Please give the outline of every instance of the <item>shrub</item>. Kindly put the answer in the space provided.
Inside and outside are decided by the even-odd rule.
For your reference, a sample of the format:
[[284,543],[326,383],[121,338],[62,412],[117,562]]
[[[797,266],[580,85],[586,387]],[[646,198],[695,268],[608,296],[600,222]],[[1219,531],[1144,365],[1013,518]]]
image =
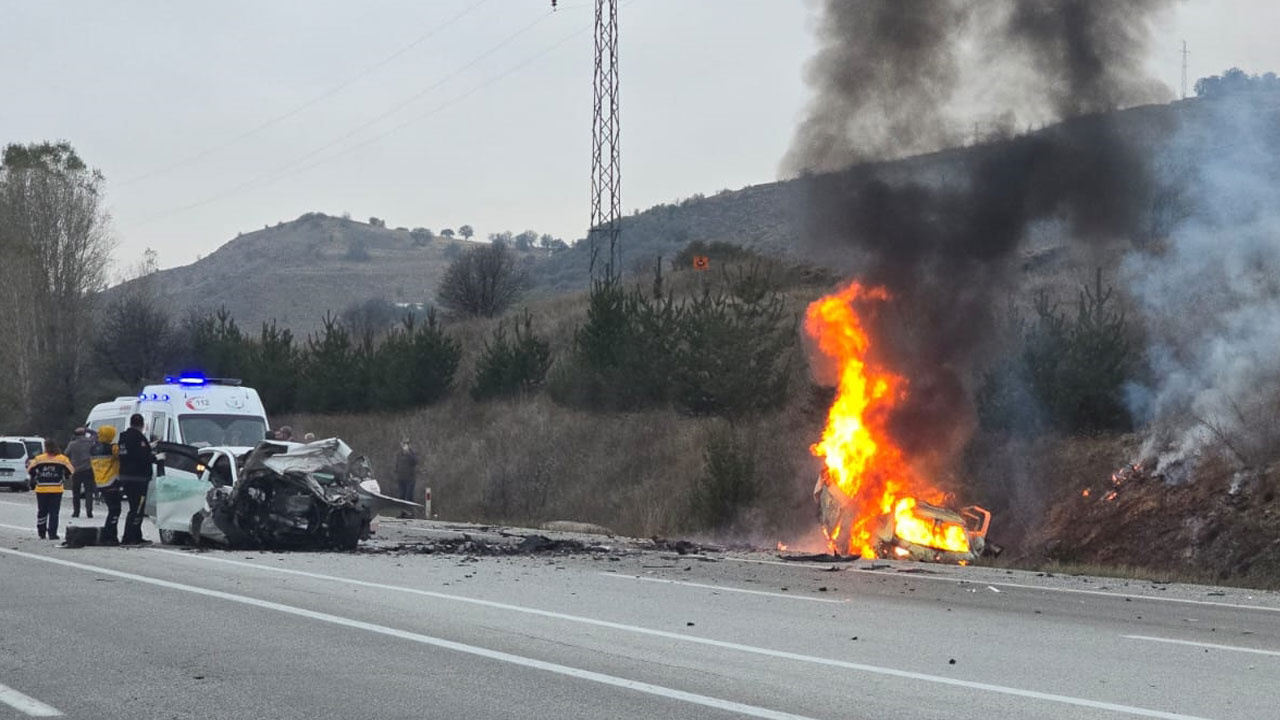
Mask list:
[[739,245],[721,241],[713,241],[709,243],[698,240],[689,243],[674,256],[673,263],[676,268],[682,269],[691,267],[695,256],[707,256],[716,265],[742,262],[759,258],[757,254]]
[[243,375],[246,383],[257,390],[265,406],[273,413],[291,412],[296,406],[301,355],[295,344],[292,332],[288,329],[279,329],[274,320],[269,324],[264,322],[257,342],[248,343],[248,367]]
[[363,240],[355,240],[349,245],[347,250],[344,255],[344,259],[355,262],[364,262],[369,261],[371,257]]
[[1028,324],[1015,317],[1012,321],[1015,346],[1004,361],[987,374],[978,395],[979,417],[987,428],[1034,434],[1049,429],[1069,433],[1128,430],[1132,423],[1124,398],[1124,388],[1135,369],[1137,357],[1129,338],[1129,331],[1124,312],[1113,308],[1113,288],[1103,288],[1099,268],[1092,284],[1081,287],[1074,317],[1069,317],[1042,292],[1035,297],[1035,319]]
[[546,339],[533,334],[531,315],[526,311],[523,322],[516,322],[514,330],[514,339],[508,339],[504,325],[500,323],[491,340],[486,342],[485,347],[478,361],[475,378],[470,392],[473,398],[478,401],[496,397],[532,392],[543,383],[551,364],[550,344]]
[[629,410],[661,404],[670,399],[675,348],[679,338],[679,322],[682,309],[669,298],[650,298],[637,289],[625,291],[617,277],[595,280],[588,298],[587,321],[575,331],[572,360],[556,376],[551,388],[553,398],[562,403],[597,409]]
[[303,408],[320,413],[362,410],[367,406],[368,355],[367,348],[357,346],[346,327],[332,313],[326,313],[321,331],[308,338],[306,358],[302,365],[302,380],[299,401]]
[[693,414],[735,417],[779,407],[786,400],[796,334],[796,323],[786,323],[784,306],[766,275],[755,265],[726,278],[726,287],[717,291],[705,290],[686,305],[680,316],[679,339],[674,359],[676,387],[675,400],[680,408]]
[[780,406],[786,399],[796,337],[795,324],[786,322],[783,302],[756,267],[725,278],[724,285],[679,303],[664,293],[658,274],[650,296],[637,288],[625,291],[616,279],[598,280],[589,295],[587,320],[575,333],[573,356],[552,381],[552,397],[559,402],[597,409],[629,410],[671,403],[689,414],[735,417]]
[[731,525],[738,515],[754,501],[759,491],[755,468],[755,461],[750,443],[741,440],[731,426],[713,431],[703,452],[704,472],[693,489],[691,508],[695,525],[711,529],[721,529]]
[[492,243],[471,248],[463,252],[451,262],[442,279],[437,298],[441,305],[456,312],[474,316],[493,317],[506,310],[519,296],[527,284],[527,273],[517,265],[515,254],[504,244]]
[[432,404],[445,396],[451,386],[462,354],[460,343],[446,334],[439,322],[435,310],[427,311],[425,322],[419,320],[412,314],[406,315],[399,328],[392,331],[378,348],[373,356],[372,393],[376,408],[393,410]]

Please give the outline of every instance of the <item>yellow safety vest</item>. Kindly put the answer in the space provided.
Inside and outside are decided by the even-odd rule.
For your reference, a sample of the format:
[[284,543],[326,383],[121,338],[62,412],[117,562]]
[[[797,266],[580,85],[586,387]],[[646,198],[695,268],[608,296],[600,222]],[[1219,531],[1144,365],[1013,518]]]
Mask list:
[[98,429],[98,440],[90,449],[90,459],[95,479],[95,485],[99,488],[106,488],[115,484],[119,475],[119,467],[118,446],[114,442],[116,435],[115,428],[111,426],[105,426]]

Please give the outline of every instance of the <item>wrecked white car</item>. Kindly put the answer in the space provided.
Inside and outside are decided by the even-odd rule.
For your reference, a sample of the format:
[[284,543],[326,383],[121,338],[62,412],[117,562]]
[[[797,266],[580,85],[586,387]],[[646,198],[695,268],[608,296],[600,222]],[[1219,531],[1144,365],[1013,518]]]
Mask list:
[[355,456],[344,442],[335,438],[305,444],[265,441],[247,452],[237,448],[201,448],[163,443],[156,448],[165,454],[151,494],[155,504],[149,514],[156,519],[162,542],[173,544],[215,544],[241,548],[286,549],[354,549],[368,534],[379,509],[394,506],[409,509],[420,507],[379,493],[369,462],[362,456]]
[[914,560],[928,562],[967,564],[986,554],[999,554],[999,546],[989,545],[986,538],[992,514],[984,508],[972,506],[957,510],[908,499],[898,503],[894,512],[883,516],[873,536],[876,554],[880,558]]

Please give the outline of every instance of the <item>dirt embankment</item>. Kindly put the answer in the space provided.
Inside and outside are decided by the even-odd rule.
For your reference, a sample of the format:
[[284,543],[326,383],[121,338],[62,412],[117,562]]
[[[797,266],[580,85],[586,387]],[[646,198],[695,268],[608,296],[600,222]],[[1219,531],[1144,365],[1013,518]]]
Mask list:
[[[1077,565],[1139,568],[1220,581],[1280,589],[1280,463],[1257,471],[1241,470],[1224,456],[1209,456],[1199,462],[1189,481],[1173,484],[1155,468],[1117,465],[1112,473],[1058,478],[1042,521],[1029,532],[1023,544],[1023,558]],[[1106,441],[1065,441],[1064,445],[1088,452],[1090,444],[1096,452]],[[1119,439],[1110,442],[1118,451],[1130,443]]]

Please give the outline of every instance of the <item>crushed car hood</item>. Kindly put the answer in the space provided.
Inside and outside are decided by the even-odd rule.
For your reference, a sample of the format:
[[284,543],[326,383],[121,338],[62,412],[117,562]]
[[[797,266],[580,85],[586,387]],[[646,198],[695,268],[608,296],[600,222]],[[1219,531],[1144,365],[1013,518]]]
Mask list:
[[208,494],[208,518],[215,528],[199,529],[201,535],[233,546],[278,549],[354,549],[359,540],[368,536],[370,523],[378,510],[392,505],[416,509],[419,505],[389,497],[371,488],[377,486],[370,463],[363,456],[357,456],[341,439],[332,438],[305,444],[263,441],[249,453],[233,486],[212,488]]

